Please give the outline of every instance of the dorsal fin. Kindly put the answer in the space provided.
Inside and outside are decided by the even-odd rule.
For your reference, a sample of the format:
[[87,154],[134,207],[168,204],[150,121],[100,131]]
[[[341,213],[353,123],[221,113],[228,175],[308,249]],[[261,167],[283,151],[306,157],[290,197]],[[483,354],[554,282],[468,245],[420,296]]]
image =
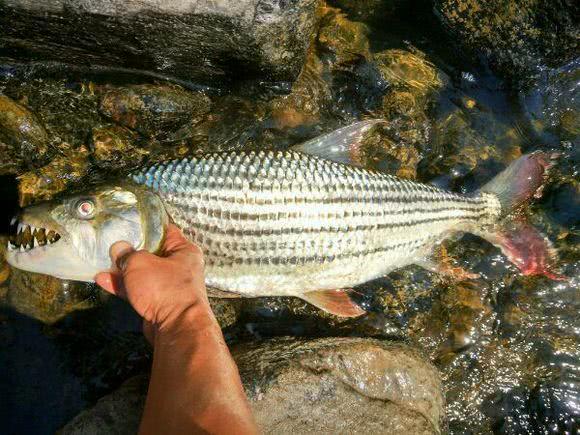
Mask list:
[[379,123],[385,123],[386,121],[382,119],[371,119],[354,123],[308,141],[293,147],[293,150],[320,157],[329,160],[337,162],[362,167],[360,156],[360,146],[365,134],[370,128]]

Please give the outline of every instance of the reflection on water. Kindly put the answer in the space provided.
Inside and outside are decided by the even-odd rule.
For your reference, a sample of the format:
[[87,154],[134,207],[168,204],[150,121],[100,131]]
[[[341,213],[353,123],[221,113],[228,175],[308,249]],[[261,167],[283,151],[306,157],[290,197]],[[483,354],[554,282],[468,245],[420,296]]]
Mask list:
[[[244,88],[210,94],[210,99],[176,90],[186,110],[161,125],[149,122],[147,131],[132,131],[129,125],[111,127],[115,108],[98,106],[103,93],[114,94],[109,83],[96,77],[89,83],[69,82],[64,76],[50,79],[24,78],[4,68],[0,89],[14,100],[23,100],[40,114],[51,141],[53,164],[24,178],[24,192],[36,197],[46,185],[65,189],[87,174],[93,165],[104,171],[128,167],[138,161],[153,160],[204,150],[265,147],[285,148],[363,116],[382,116],[390,122],[368,139],[365,150],[366,165],[464,192],[474,190],[517,156],[536,149],[555,149],[563,155],[543,198],[531,208],[531,221],[545,232],[559,252],[563,273],[571,279],[568,283],[523,277],[490,245],[471,235],[447,242],[446,253],[482,278],[453,284],[414,266],[360,287],[357,299],[371,314],[359,320],[337,320],[296,299],[260,299],[244,301],[238,322],[225,332],[230,341],[289,334],[304,336],[352,335],[408,340],[425,350],[441,371],[447,396],[447,411],[451,433],[575,433],[580,415],[579,231],[580,213],[578,172],[580,168],[578,79],[579,59],[542,77],[535,88],[516,93],[483,66],[461,58],[429,13],[402,11],[387,29],[370,16],[367,28],[326,7],[321,34],[308,55],[307,65],[288,96],[280,93],[280,89],[249,84]],[[5,306],[0,313],[0,418],[7,433],[49,433],[133,374],[146,369],[150,350],[138,333],[140,321],[122,302],[104,298],[96,289],[13,271],[0,263],[0,297]],[[91,151],[115,149],[96,163],[83,146]],[[15,186],[14,178],[2,178],[2,192]],[[72,164],[66,154],[71,150],[82,161]],[[158,98],[152,111],[171,105]],[[13,210],[4,210],[4,222]],[[139,119],[150,120],[144,111]]]

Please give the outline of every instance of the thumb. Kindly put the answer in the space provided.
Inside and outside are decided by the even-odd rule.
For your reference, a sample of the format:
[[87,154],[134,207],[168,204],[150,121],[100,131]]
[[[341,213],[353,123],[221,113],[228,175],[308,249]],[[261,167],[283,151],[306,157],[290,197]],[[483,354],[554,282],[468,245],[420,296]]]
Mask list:
[[118,241],[111,246],[109,252],[111,258],[112,264],[113,269],[122,273],[125,271],[127,260],[130,255],[135,251],[134,247],[127,241]]
[[131,244],[125,241],[120,241],[115,243],[110,247],[109,252],[112,264],[110,270],[98,273],[95,277],[95,282],[101,287],[108,292],[126,299],[125,289],[123,283],[123,277],[122,275],[126,264],[126,260],[131,253],[135,251],[135,250]]

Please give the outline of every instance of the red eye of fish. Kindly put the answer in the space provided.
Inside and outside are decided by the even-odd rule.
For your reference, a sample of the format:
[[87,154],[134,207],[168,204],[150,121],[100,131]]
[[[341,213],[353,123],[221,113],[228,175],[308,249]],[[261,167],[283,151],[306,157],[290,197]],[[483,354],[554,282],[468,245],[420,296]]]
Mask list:
[[94,215],[95,206],[93,202],[89,200],[82,200],[77,203],[77,212],[80,218],[90,218]]

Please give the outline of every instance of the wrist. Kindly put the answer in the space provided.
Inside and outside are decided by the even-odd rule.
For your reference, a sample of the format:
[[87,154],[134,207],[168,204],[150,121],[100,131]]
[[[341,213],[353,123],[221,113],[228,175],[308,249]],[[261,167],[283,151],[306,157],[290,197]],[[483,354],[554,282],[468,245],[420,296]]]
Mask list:
[[218,330],[221,334],[221,329],[207,301],[199,301],[185,308],[176,314],[165,319],[156,329],[155,338],[155,342],[173,341],[184,335],[189,340],[200,334],[207,334],[207,332]]

